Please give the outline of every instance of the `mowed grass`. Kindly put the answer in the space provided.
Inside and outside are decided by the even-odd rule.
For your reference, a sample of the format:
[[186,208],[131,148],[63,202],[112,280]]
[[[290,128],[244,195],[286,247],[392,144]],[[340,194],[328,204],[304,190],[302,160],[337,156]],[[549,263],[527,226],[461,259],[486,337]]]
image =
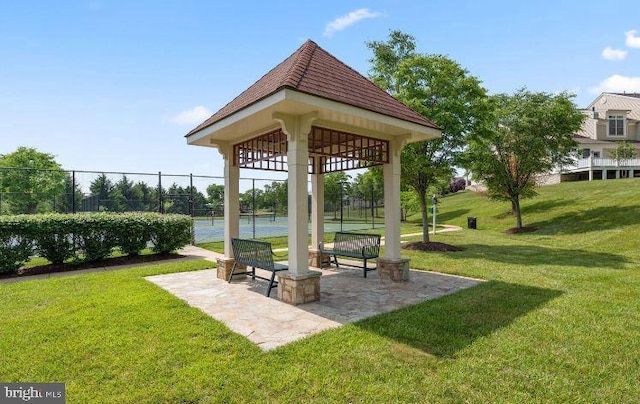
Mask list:
[[[502,231],[515,225],[507,204],[491,202],[474,193],[460,193],[440,199],[439,221],[466,227],[467,216],[478,218],[478,229],[438,234],[432,239],[466,248],[457,253],[405,251],[412,267],[486,279],[481,285],[441,298],[322,333],[266,353],[222,325],[142,278],[148,275],[208,268],[211,264],[203,261],[157,264],[137,268],[0,285],[0,298],[4,306],[0,316],[0,381],[66,382],[68,402],[382,402],[640,402],[640,355],[640,180],[612,180],[587,183],[572,183],[542,188],[538,198],[523,202],[524,225],[540,226],[538,232],[509,236]],[[403,230],[414,234],[419,227],[408,223]]]

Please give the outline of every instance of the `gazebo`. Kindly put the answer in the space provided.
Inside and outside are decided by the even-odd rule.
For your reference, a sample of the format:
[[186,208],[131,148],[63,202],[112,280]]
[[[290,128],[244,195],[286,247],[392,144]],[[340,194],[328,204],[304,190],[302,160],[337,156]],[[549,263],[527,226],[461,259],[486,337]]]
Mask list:
[[[324,191],[323,174],[338,171],[382,165],[384,178],[385,230],[385,254],[378,261],[379,276],[399,280],[408,280],[408,261],[400,256],[400,152],[405,144],[438,138],[442,133],[436,125],[380,89],[366,78],[331,55],[309,39],[301,47],[234,99],[186,135],[187,144],[217,148],[224,160],[224,258],[218,261],[218,277],[227,277],[234,260],[230,239],[239,237],[239,188],[240,168],[281,171],[288,171],[288,229],[289,271],[278,272],[278,297],[287,303],[299,304],[320,299],[319,271],[310,270],[310,266],[320,267],[322,257],[316,248],[323,239],[324,225]],[[311,174],[312,201],[311,205],[312,249],[308,244],[308,178]]]

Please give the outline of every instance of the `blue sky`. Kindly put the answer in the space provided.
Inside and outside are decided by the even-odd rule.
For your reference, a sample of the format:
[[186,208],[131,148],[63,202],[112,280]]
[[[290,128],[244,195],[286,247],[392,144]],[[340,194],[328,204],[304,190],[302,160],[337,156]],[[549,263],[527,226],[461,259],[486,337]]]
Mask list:
[[[185,173],[221,175],[223,161],[215,149],[187,146],[183,136],[193,127],[227,103],[310,38],[338,58],[366,76],[371,56],[364,42],[385,39],[392,28],[414,35],[420,52],[446,54],[479,78],[491,93],[510,92],[524,86],[532,90],[552,92],[567,90],[577,94],[576,103],[583,108],[601,91],[640,91],[640,2],[636,1],[453,1],[327,1],[307,2],[291,1],[34,1],[4,2],[0,16],[0,155],[14,151],[19,146],[34,147],[54,155],[64,168],[83,170]],[[273,177],[273,173],[248,172],[247,176]]]

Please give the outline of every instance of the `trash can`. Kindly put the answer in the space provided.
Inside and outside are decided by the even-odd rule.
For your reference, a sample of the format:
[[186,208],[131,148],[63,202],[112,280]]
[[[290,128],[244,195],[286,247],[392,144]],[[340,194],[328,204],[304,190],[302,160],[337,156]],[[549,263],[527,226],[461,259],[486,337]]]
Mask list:
[[468,217],[467,220],[468,224],[468,228],[471,229],[476,229],[477,227],[477,218],[475,217]]

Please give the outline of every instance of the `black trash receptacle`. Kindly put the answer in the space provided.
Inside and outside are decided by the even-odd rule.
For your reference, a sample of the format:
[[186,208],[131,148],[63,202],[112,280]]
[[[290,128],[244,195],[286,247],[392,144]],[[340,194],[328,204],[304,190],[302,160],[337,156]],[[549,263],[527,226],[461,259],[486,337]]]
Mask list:
[[468,224],[468,228],[471,229],[476,229],[477,227],[477,218],[475,217],[469,217],[467,218]]

